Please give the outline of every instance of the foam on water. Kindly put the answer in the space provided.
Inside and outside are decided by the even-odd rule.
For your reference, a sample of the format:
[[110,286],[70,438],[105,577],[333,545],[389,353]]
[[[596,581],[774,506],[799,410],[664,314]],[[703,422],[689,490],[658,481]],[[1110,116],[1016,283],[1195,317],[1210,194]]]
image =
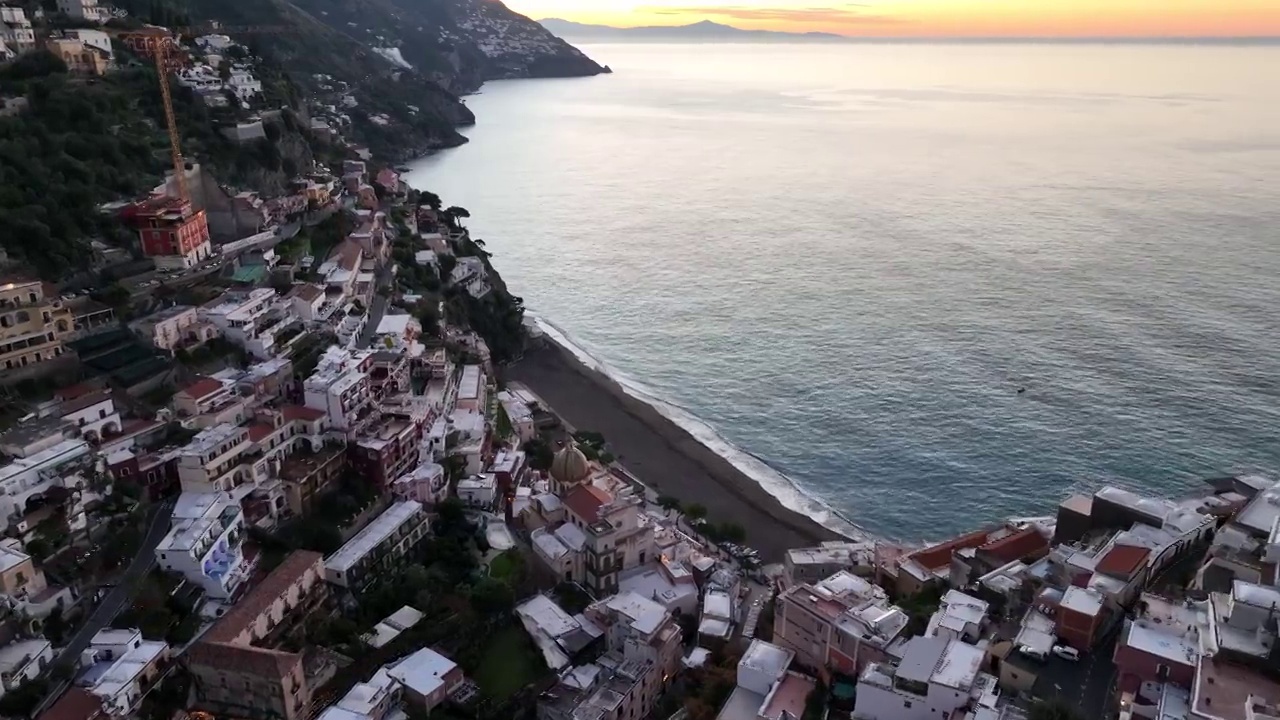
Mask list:
[[804,493],[793,480],[750,453],[728,441],[710,425],[676,404],[655,395],[653,391],[596,356],[571,337],[569,333],[546,318],[528,312],[549,339],[570,352],[587,367],[602,374],[619,385],[628,395],[649,405],[758,484],[786,508],[811,518],[830,530],[851,538],[860,539],[869,537],[867,533],[819,499]]

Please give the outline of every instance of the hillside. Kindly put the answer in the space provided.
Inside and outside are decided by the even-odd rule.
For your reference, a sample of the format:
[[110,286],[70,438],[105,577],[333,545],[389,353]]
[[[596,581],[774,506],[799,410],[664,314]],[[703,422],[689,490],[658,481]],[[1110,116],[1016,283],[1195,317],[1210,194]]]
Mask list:
[[622,41],[684,41],[707,42],[752,42],[763,41],[846,40],[845,36],[829,33],[813,32],[799,33],[759,30],[748,30],[710,21],[703,21],[686,25],[664,26],[618,27],[579,23],[556,18],[545,18],[538,23],[556,35],[576,39]]

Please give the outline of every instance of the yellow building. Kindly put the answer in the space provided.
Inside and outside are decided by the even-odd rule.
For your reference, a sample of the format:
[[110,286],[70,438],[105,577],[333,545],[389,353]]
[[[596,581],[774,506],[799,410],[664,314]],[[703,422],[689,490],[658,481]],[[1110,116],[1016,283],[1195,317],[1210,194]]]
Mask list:
[[62,336],[72,331],[74,320],[71,312],[52,288],[34,280],[7,278],[0,281],[0,366],[7,370],[24,368],[60,357],[64,352]]
[[80,40],[61,38],[52,38],[47,41],[46,46],[49,51],[63,60],[69,71],[74,74],[88,74],[98,76],[105,75],[109,66],[109,59],[106,53],[99,48],[87,44]]

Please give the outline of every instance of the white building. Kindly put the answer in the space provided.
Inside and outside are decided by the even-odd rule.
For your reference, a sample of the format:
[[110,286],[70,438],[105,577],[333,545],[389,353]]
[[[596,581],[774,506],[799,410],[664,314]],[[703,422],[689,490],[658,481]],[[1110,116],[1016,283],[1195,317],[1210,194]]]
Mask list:
[[253,563],[247,562],[243,554],[244,518],[240,506],[224,493],[195,493],[183,492],[173,510],[173,527],[155,549],[156,559],[161,569],[183,575],[187,580],[202,587],[209,599],[229,600],[252,573]]
[[248,470],[242,466],[242,454],[248,451],[250,444],[247,428],[229,424],[220,424],[202,430],[185,446],[178,451],[177,472],[184,491],[201,492],[228,491],[252,480]]
[[497,393],[497,397],[508,419],[512,430],[522,443],[534,438],[537,433],[534,421],[533,413],[526,402],[510,391],[502,390]]
[[114,52],[110,35],[102,31],[85,29],[68,29],[64,31],[66,37],[80,41],[86,45],[101,50],[110,62],[114,60]]
[[277,301],[276,291],[270,288],[258,288],[247,292],[230,292],[225,294],[214,304],[201,308],[199,312],[200,318],[216,325],[227,339],[244,349],[256,358],[267,359],[273,356],[276,334],[297,319],[286,307],[278,313],[268,315]]
[[939,609],[931,617],[925,633],[926,637],[938,637],[976,643],[987,620],[989,603],[956,590],[948,590],[941,602]]
[[553,670],[559,670],[570,665],[573,657],[603,635],[603,630],[597,626],[582,614],[573,615],[567,612],[547,596],[539,594],[516,607],[515,611],[523,626],[543,654],[548,667]]
[[0,682],[2,682],[4,692],[15,690],[24,683],[35,679],[46,669],[53,659],[52,644],[41,637],[36,639],[18,640],[0,648]]
[[227,84],[228,88],[243,102],[262,93],[262,84],[252,73],[248,68],[237,66],[232,69]]
[[983,649],[957,641],[940,638],[914,637],[905,644],[901,660],[896,667],[883,663],[870,663],[859,678],[854,716],[860,720],[931,720],[948,717],[969,705],[973,697],[987,684],[994,686],[995,679],[980,672],[985,653]]
[[427,506],[434,505],[444,500],[448,491],[448,483],[444,468],[434,462],[429,461],[423,463],[405,475],[392,482],[391,493],[402,500],[412,500]]
[[334,346],[326,350],[312,375],[304,383],[305,406],[325,412],[328,416],[330,427],[351,434],[368,422],[373,414],[372,384],[369,372],[374,360],[373,353],[366,351],[350,351]]
[[19,55],[35,48],[35,34],[31,22],[27,17],[23,8],[6,5],[0,7],[0,38],[13,54]]
[[482,366],[478,365],[466,365],[462,369],[457,392],[457,409],[484,413],[487,404],[485,395],[486,385],[486,375]]
[[737,666],[737,685],[718,714],[718,720],[795,720],[803,716],[807,700],[816,684],[813,679],[789,670],[794,654],[790,651],[762,640],[753,640]]
[[619,575],[619,592],[632,592],[660,604],[674,614],[696,614],[698,605],[698,588],[691,569],[680,562],[668,561],[656,556],[652,561],[627,571]]
[[497,499],[497,484],[495,476],[491,474],[482,474],[460,480],[457,484],[457,496],[465,504],[472,507],[485,508],[492,508]]
[[100,390],[87,393],[60,403],[56,408],[56,413],[63,421],[78,429],[82,437],[91,442],[97,442],[110,435],[118,434],[122,426],[121,416],[115,406],[113,396],[110,390]]
[[157,682],[164,671],[169,655],[169,647],[165,642],[144,640],[139,629],[104,629],[95,635],[90,645],[81,655],[81,665],[88,669],[76,682],[102,701],[103,709],[108,717],[128,717],[137,710],[146,694]]
[[[14,459],[0,468],[0,522],[12,522],[27,511],[28,502],[43,495],[55,486],[73,489],[83,484],[83,478],[78,471],[86,468],[92,461],[91,448],[84,440],[77,438],[66,438],[60,421],[34,423],[26,427],[21,426],[0,436],[0,451]],[[72,529],[83,529],[83,508],[78,505],[71,509]]]
[[413,501],[400,501],[393,504],[329,557],[325,559],[325,579],[332,584],[348,589],[356,589],[367,585],[381,571],[399,564],[420,542],[429,531],[427,513],[420,503]]
[[58,0],[58,11],[76,20],[101,24],[107,22],[110,18],[108,11],[98,5],[97,0]]
[[220,34],[211,34],[196,38],[195,42],[199,48],[207,53],[222,53],[237,44],[229,36]]
[[488,294],[491,289],[487,276],[487,271],[482,260],[477,257],[463,257],[458,259],[449,279],[452,285],[463,287],[473,297],[479,298]]

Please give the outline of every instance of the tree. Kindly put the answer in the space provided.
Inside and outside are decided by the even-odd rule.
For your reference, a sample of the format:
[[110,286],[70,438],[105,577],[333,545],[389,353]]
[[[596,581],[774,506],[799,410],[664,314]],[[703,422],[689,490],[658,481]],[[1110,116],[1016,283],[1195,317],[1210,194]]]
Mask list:
[[701,504],[695,503],[686,507],[684,512],[686,516],[693,520],[700,520],[705,518],[707,514],[707,508]]
[[681,504],[678,498],[670,495],[660,495],[657,499],[657,504],[666,510],[674,510],[679,512],[681,508]]
[[526,454],[530,468],[536,470],[549,470],[554,458],[554,453],[549,444],[544,440],[540,438],[532,438],[524,443],[521,448]]
[[493,615],[509,612],[514,605],[514,594],[510,586],[505,582],[491,578],[485,578],[476,583],[471,592],[471,601],[474,608],[480,615]]

